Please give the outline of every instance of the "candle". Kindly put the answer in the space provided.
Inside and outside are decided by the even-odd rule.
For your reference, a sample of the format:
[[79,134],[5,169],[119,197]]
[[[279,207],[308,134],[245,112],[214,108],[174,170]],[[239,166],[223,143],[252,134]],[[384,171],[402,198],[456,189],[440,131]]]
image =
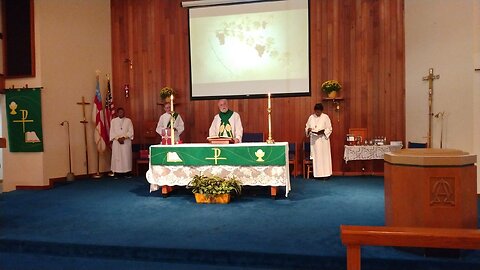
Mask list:
[[271,93],[268,93],[268,109],[272,108],[271,107]]
[[173,145],[175,144],[174,127],[174,103],[173,105],[174,98],[173,93],[170,98],[171,111],[170,126],[170,135],[171,145]]

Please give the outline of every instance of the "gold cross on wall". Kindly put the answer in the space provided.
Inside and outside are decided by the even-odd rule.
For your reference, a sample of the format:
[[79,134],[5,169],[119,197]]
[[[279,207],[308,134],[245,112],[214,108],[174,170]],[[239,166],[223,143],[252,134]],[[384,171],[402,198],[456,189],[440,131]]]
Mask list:
[[433,72],[433,68],[429,68],[429,73],[428,75],[423,77],[423,80],[429,82],[429,91],[428,93],[429,97],[428,101],[429,105],[429,126],[427,138],[428,138],[428,147],[431,148],[432,146],[432,129],[433,105],[433,81],[440,78],[440,75],[434,75]]

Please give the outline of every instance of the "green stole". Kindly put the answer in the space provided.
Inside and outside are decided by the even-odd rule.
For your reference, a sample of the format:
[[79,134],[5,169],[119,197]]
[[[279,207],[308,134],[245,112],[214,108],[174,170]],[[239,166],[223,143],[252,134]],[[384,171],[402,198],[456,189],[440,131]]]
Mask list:
[[[233,138],[233,135],[232,128],[229,121],[230,117],[233,115],[233,111],[229,110],[227,112],[223,113],[224,112],[219,112],[219,116],[221,120],[218,136],[221,137],[226,137]],[[226,132],[226,136],[224,135]]]
[[[178,113],[174,112],[172,116],[174,121],[172,122],[175,122],[178,116]],[[171,121],[168,121],[167,128],[170,128],[171,126]]]

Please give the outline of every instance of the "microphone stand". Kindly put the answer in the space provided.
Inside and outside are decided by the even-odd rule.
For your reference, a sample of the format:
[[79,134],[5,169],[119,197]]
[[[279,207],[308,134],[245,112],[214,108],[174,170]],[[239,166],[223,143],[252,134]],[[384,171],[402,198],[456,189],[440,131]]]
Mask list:
[[69,171],[66,176],[66,181],[70,182],[75,180],[75,176],[72,172],[72,168],[71,153],[70,133],[69,130],[69,122],[66,120],[62,122],[59,124],[63,127],[65,123],[67,127],[68,143],[69,163]]

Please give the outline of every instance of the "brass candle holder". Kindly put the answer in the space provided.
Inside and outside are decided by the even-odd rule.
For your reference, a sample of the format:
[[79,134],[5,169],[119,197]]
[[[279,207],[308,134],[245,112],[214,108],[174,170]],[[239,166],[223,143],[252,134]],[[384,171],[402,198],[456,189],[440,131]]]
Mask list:
[[171,145],[173,145],[175,144],[174,127],[174,98],[173,93],[170,97],[171,112],[170,125],[170,135]]
[[273,137],[272,139],[271,121],[272,106],[271,105],[271,95],[272,94],[268,93],[268,104],[267,108],[268,116],[268,138],[266,142],[269,144],[273,144],[274,142]]

